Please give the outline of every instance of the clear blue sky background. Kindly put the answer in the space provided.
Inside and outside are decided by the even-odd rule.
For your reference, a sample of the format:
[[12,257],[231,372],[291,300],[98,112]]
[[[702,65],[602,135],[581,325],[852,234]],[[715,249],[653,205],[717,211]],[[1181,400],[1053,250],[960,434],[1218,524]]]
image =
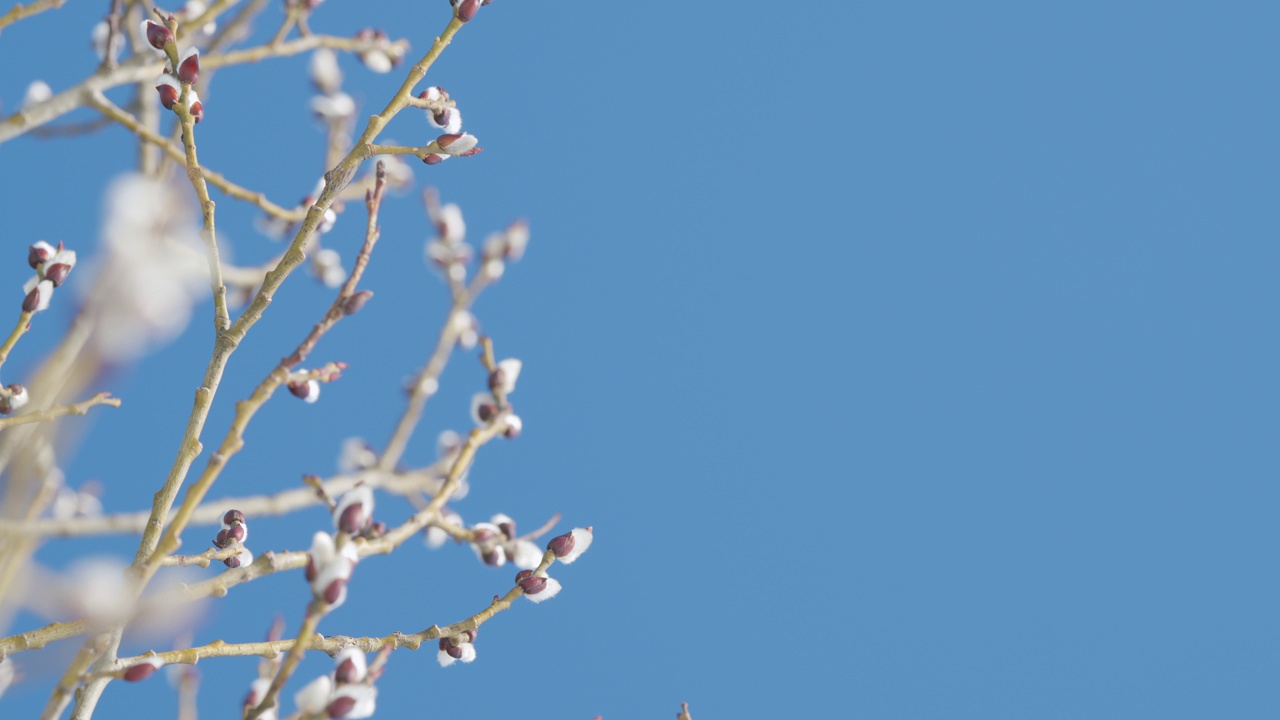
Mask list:
[[[527,425],[523,438],[484,449],[460,512],[471,521],[503,510],[530,527],[554,512],[597,529],[596,546],[577,564],[554,571],[566,589],[542,606],[522,602],[481,629],[476,663],[440,670],[432,652],[397,653],[381,686],[379,717],[668,718],[687,700],[697,718],[1265,718],[1280,714],[1280,583],[1276,579],[1276,277],[1280,151],[1275,42],[1280,6],[1263,2],[601,3],[498,0],[465,29],[428,77],[452,92],[487,152],[417,173],[462,207],[479,235],[526,216],[534,232],[528,255],[477,308],[500,353],[526,361],[516,404]],[[316,358],[347,360],[352,369],[312,407],[282,396],[261,414],[214,496],[294,486],[303,472],[330,473],[343,437],[384,442],[401,407],[400,381],[424,360],[446,307],[444,291],[418,260],[430,230],[412,193],[388,205],[368,282],[378,297],[326,340]],[[183,341],[105,383],[126,405],[94,414],[92,435],[68,470],[72,483],[102,478],[109,511],[143,509],[166,471],[210,345],[207,302]],[[220,72],[199,135],[202,159],[283,199],[298,197],[319,173],[320,134],[306,120],[305,57]],[[24,246],[39,238],[93,246],[104,180],[132,163],[133,142],[117,129],[58,143],[25,138],[0,147],[6,283],[21,283]],[[321,631],[376,635],[457,621],[509,587],[512,571],[482,568],[464,547],[431,553],[418,546],[361,564],[350,599]],[[0,44],[0,97],[11,111],[34,72],[61,90],[90,68],[87,33],[107,3],[78,2],[5,31]],[[236,356],[207,429],[220,438],[229,410],[316,317],[332,294],[299,274]],[[293,572],[241,588],[216,605],[196,641],[258,639],[277,611],[296,629],[309,590]],[[314,16],[314,29],[344,34],[374,24],[408,36],[420,53],[448,19],[447,3],[331,1]],[[470,357],[456,356],[407,460],[429,462],[436,431],[467,426],[467,401],[484,377]],[[255,668],[252,658],[203,663],[202,717],[232,717]],[[21,656],[34,677],[0,701],[4,717],[32,717],[74,645]],[[160,680],[109,689],[99,717],[170,717],[175,696]],[[252,548],[302,549],[327,519],[318,511],[253,524]],[[252,231],[253,211],[225,200],[218,223],[241,260],[262,259],[275,249]],[[344,61],[349,89],[365,109],[381,105],[399,81]],[[39,557],[51,565],[94,549],[129,554],[135,541],[50,544]],[[11,365],[25,367],[67,318],[65,306],[44,317]],[[419,143],[432,135],[416,113],[405,113],[388,136]],[[361,225],[352,212],[328,238],[350,259]],[[384,497],[377,515],[393,523],[409,506]],[[300,672],[305,679],[330,667],[317,655]],[[64,53],[38,49],[62,32]]]

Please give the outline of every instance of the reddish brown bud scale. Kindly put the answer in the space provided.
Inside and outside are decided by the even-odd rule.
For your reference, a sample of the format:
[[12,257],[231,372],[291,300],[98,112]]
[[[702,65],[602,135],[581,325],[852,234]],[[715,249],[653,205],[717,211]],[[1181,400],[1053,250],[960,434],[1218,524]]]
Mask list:
[[368,301],[375,294],[369,290],[361,290],[351,295],[343,304],[343,313],[348,316],[352,315],[360,311]]
[[174,36],[168,27],[151,21],[146,21],[146,36],[149,44],[156,49],[163,50],[170,43],[174,42]]
[[137,682],[147,678],[157,670],[157,666],[149,662],[144,662],[132,666],[126,670],[123,675],[123,679],[129,682]]
[[162,84],[155,87],[159,95],[162,106],[166,109],[171,110],[178,100],[180,94],[177,88],[169,85]]
[[568,555],[573,549],[576,543],[572,532],[551,539],[548,544],[547,549],[553,552],[558,558]]
[[537,576],[531,576],[520,581],[519,585],[526,594],[532,595],[540,593],[545,589],[547,582],[546,578]]
[[447,148],[453,143],[460,139],[463,135],[462,133],[453,133],[449,134],[443,134],[437,137],[436,142],[441,148]]
[[505,522],[497,524],[499,528],[508,539],[514,539],[515,535],[515,526],[514,522]]
[[423,162],[428,165],[435,165],[439,164],[445,160],[443,156],[436,154],[428,154],[422,157]]
[[488,385],[491,390],[495,390],[505,384],[506,374],[504,370],[500,367],[491,372],[488,379]]
[[33,245],[29,247],[28,262],[31,268],[35,269],[49,257],[49,252],[43,248]]
[[198,81],[199,67],[199,53],[193,53],[185,58],[180,64],[178,70],[178,76],[181,81],[186,84],[194,84]]
[[348,696],[343,696],[335,699],[327,706],[326,711],[329,718],[343,718],[352,711],[356,703],[355,698]]
[[330,604],[337,602],[346,584],[346,580],[342,579],[336,579],[325,588],[323,595],[323,599]]
[[313,581],[317,575],[317,570],[314,559],[308,555],[308,562],[305,571],[305,579],[309,582]]
[[56,263],[47,268],[44,275],[45,279],[50,280],[55,287],[59,287],[65,280],[71,270],[71,266],[63,263]]
[[307,382],[292,382],[287,385],[290,392],[296,397],[304,399],[309,395],[310,390]]
[[229,568],[235,569],[241,567],[241,560],[239,555],[234,555],[230,557],[223,560],[224,565]]
[[515,578],[515,582],[518,584],[527,578],[531,577],[533,573],[532,570],[526,570],[528,569],[519,571]]
[[355,534],[360,532],[369,519],[362,503],[354,503],[343,510],[338,523],[339,529],[350,534]]
[[481,5],[480,0],[462,0],[458,5],[456,11],[457,17],[464,23],[470,21],[475,15]]
[[40,303],[40,291],[38,285],[26,295],[22,304],[22,311],[26,313],[31,313],[36,311]]
[[199,101],[194,102],[189,109],[189,110],[193,118],[193,124],[198,124],[204,119],[204,112],[203,103]]
[[470,157],[478,154],[483,152],[484,148],[479,146],[476,147],[461,153],[456,156],[460,157]]
[[359,669],[353,659],[348,658],[338,665],[335,671],[335,679],[338,684],[344,684],[357,683],[364,679],[359,674]]
[[243,524],[236,524],[225,530],[227,539],[236,542],[243,542],[247,535],[247,530]]
[[233,509],[226,512],[222,518],[222,522],[227,525],[244,524],[246,520],[245,516],[240,510]]
[[219,530],[212,543],[216,547],[221,548],[225,548],[232,542],[227,529],[223,529]]

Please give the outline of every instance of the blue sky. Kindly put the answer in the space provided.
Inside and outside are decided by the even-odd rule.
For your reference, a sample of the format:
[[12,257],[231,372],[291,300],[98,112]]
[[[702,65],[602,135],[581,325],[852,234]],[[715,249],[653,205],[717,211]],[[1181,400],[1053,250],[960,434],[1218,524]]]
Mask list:
[[[415,172],[464,210],[475,241],[519,216],[531,222],[531,249],[476,309],[499,354],[525,360],[517,402],[525,435],[483,450],[459,510],[469,521],[506,511],[528,528],[561,511],[565,527],[593,524],[598,540],[584,559],[555,573],[566,589],[541,606],[522,602],[482,628],[475,664],[439,669],[431,652],[396,654],[380,687],[380,717],[668,718],[686,700],[696,717],[1250,718],[1276,716],[1280,586],[1271,570],[1277,535],[1275,286],[1280,108],[1273,97],[1275,5],[1179,3],[542,3],[499,0],[466,27],[427,78],[451,91],[486,153]],[[260,415],[213,497],[295,485],[303,472],[330,473],[344,437],[384,442],[401,407],[400,382],[425,359],[447,306],[444,290],[419,260],[430,229],[412,192],[389,203],[367,283],[377,297],[327,339],[316,356],[352,365],[313,407],[281,396]],[[143,509],[168,466],[209,346],[206,303],[181,341],[102,383],[126,404],[73,423],[93,429],[67,469],[73,483],[102,479],[108,512]],[[198,133],[202,159],[286,201],[307,191],[320,170],[321,135],[307,119],[305,57],[220,72]],[[105,181],[134,162],[130,138],[116,129],[55,143],[25,137],[0,147],[8,283],[26,279],[20,255],[31,241],[64,239],[93,253]],[[512,572],[481,567],[464,547],[431,552],[417,546],[360,565],[350,599],[320,631],[377,635],[458,621],[510,586]],[[102,8],[75,3],[4,31],[0,44],[0,99],[11,112],[34,71],[59,90],[89,70],[88,33]],[[298,274],[234,358],[206,432],[219,438],[239,400],[328,304],[331,293]],[[308,593],[302,578],[290,573],[242,587],[214,606],[196,642],[257,640],[278,611],[295,630]],[[408,37],[420,54],[447,20],[447,3],[334,3],[324,3],[311,26],[341,35],[371,24]],[[467,427],[467,400],[485,381],[476,362],[457,354],[407,456],[408,463],[430,462],[438,430]],[[203,663],[202,716],[229,717],[255,672],[252,658]],[[32,678],[0,701],[16,718],[34,715],[72,646],[25,655]],[[327,520],[319,510],[255,524],[253,548],[302,549]],[[240,260],[262,260],[277,248],[254,232],[251,209],[220,200],[219,227]],[[126,718],[145,701],[168,717],[174,694],[158,680],[108,690],[99,717]],[[5,370],[15,382],[69,317],[64,306],[44,316]],[[400,82],[344,61],[348,88],[366,113]],[[132,553],[133,539],[49,544],[38,557],[53,566],[86,552]],[[432,136],[416,112],[404,114],[386,135],[409,144]],[[353,211],[327,238],[350,259],[362,226]],[[378,516],[392,522],[411,509],[386,497]],[[328,667],[320,655],[302,667],[304,680]],[[67,53],[37,49],[62,31]]]

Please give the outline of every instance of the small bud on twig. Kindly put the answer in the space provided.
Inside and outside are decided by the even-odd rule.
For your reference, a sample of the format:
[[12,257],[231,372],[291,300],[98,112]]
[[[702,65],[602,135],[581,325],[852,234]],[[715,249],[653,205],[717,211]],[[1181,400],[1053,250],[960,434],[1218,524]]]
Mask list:
[[148,42],[153,48],[163,51],[167,45],[174,42],[174,37],[169,28],[164,25],[148,20],[144,20],[141,24],[142,31]]

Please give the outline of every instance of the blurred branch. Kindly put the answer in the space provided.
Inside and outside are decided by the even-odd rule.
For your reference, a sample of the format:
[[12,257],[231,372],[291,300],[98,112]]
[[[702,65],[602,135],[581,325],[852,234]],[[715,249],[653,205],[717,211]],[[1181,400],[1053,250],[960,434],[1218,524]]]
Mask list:
[[0,15],[0,29],[9,25],[47,10],[61,8],[68,0],[36,0],[25,6],[16,5],[4,15]]
[[0,418],[0,430],[29,423],[46,422],[65,415],[85,415],[89,408],[100,405],[107,405],[113,407],[120,407],[121,399],[111,397],[109,392],[101,392],[86,400],[76,404],[57,406],[38,412],[5,418]]

